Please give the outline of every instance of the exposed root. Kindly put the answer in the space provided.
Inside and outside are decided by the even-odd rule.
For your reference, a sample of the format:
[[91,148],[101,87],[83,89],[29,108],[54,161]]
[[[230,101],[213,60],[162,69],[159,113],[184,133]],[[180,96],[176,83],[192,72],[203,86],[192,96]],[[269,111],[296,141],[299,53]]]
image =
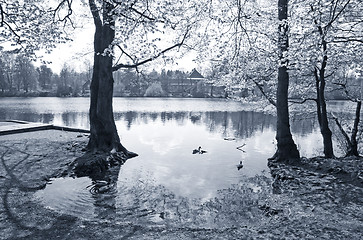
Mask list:
[[113,151],[112,153],[100,152],[93,153],[87,152],[82,156],[76,159],[70,166],[67,171],[63,173],[63,176],[69,175],[78,177],[87,176],[91,177],[93,179],[97,180],[104,179],[110,169],[115,167],[119,167],[125,163],[127,159],[131,156],[137,156],[137,153],[128,152],[131,154],[126,154],[123,152],[117,152]]

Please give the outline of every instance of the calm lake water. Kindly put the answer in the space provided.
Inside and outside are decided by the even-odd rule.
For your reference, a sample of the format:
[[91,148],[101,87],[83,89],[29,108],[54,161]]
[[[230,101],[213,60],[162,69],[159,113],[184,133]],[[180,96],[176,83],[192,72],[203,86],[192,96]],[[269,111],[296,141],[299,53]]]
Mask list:
[[[113,103],[116,123],[122,144],[140,155],[128,161],[122,166],[119,173],[117,185],[111,195],[94,196],[87,187],[92,184],[89,178],[69,179],[56,179],[44,190],[37,193],[37,197],[47,206],[54,209],[86,218],[103,215],[113,215],[120,219],[134,221],[146,217],[143,221],[160,222],[167,218],[171,221],[177,219],[170,216],[179,215],[178,221],[189,221],[193,211],[202,211],[197,214],[204,227],[216,223],[216,218],[210,210],[200,209],[208,203],[213,207],[217,200],[231,206],[226,200],[228,191],[238,185],[239,193],[247,198],[247,202],[253,205],[256,198],[255,193],[261,195],[270,185],[270,177],[266,159],[272,156],[276,148],[275,133],[276,116],[256,110],[253,105],[220,99],[180,99],[158,98],[115,98]],[[14,119],[27,121],[48,123],[83,128],[88,128],[89,124],[88,112],[89,98],[0,98],[0,120]],[[291,124],[293,136],[300,150],[302,156],[322,155],[322,141],[315,118],[311,115],[301,115],[297,114]],[[334,112],[351,111],[344,102],[336,102],[329,105]],[[192,150],[199,146],[208,153],[192,155]],[[236,165],[243,161],[243,168],[238,170]],[[180,204],[187,213],[180,214]],[[236,148],[243,145],[240,150]],[[206,219],[212,219],[210,223]]]

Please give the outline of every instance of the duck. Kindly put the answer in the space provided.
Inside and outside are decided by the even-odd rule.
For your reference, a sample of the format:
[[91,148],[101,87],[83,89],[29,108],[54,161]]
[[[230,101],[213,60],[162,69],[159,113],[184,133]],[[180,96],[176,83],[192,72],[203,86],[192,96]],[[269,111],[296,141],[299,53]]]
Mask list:
[[237,169],[239,170],[243,168],[243,164],[241,160],[240,163],[236,165]]
[[203,154],[208,152],[206,151],[201,149],[201,146],[199,146],[198,149],[194,149],[192,153],[193,154],[198,154],[196,153]]
[[200,152],[199,151],[201,147],[197,148],[199,149],[194,149],[192,152],[192,154],[196,154]]
[[203,154],[208,152],[204,150],[203,150],[200,148],[200,152],[198,153]]

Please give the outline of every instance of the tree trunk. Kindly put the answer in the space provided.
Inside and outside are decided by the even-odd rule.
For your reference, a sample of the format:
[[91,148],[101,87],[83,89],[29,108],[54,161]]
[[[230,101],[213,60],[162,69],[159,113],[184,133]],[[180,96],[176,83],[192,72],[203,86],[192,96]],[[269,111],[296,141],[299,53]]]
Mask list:
[[350,156],[359,156],[358,149],[357,135],[359,128],[358,130],[360,119],[361,105],[361,101],[360,99],[357,103],[355,115],[355,118],[352,133],[350,142],[351,142],[350,150],[349,148],[348,151],[347,155]]
[[319,90],[320,94],[320,99],[319,99],[321,110],[321,123],[320,125],[321,129],[321,133],[323,137],[324,153],[325,157],[330,158],[334,157],[332,141],[332,133],[329,127],[327,114],[325,97],[324,93],[325,89],[325,82],[324,78],[320,78],[320,86]]
[[320,82],[318,73],[318,69],[316,68],[314,68],[314,72],[316,92],[317,96],[316,101],[317,112],[317,116],[320,129],[321,127],[321,114],[320,97],[320,90],[319,92],[320,86]]
[[112,57],[110,54],[104,54],[105,50],[109,48],[115,36],[114,27],[114,22],[111,14],[112,6],[104,1],[102,8],[103,12],[103,24],[96,6],[93,0],[89,0],[90,6],[93,16],[96,28],[94,38],[94,62],[92,79],[90,87],[91,93],[90,100],[90,129],[91,135],[87,147],[88,151],[109,151],[113,149],[117,151],[121,151],[130,157],[136,156],[136,154],[128,151],[121,143],[117,131],[114,119],[112,103],[113,92]]
[[324,54],[322,64],[318,75],[317,69],[313,70],[316,72],[314,72],[317,84],[317,98],[318,96],[317,103],[319,108],[317,113],[318,115],[319,124],[321,132],[323,139],[324,154],[326,158],[333,158],[334,156],[332,140],[332,133],[329,127],[328,117],[327,113],[325,97],[325,87],[326,83],[325,78],[325,72],[328,58],[327,57],[327,43],[325,40],[323,30],[320,25],[318,27],[319,32],[322,38],[322,48]]
[[280,161],[297,161],[300,157],[299,152],[292,138],[289,121],[288,101],[288,97],[289,75],[287,69],[288,62],[286,54],[288,50],[288,29],[287,20],[288,0],[278,0],[278,16],[280,21],[279,28],[279,42],[278,42],[280,51],[279,54],[279,61],[278,76],[277,97],[276,105],[277,113],[277,131],[276,135],[277,145],[277,150],[275,154],[271,159],[274,159]]

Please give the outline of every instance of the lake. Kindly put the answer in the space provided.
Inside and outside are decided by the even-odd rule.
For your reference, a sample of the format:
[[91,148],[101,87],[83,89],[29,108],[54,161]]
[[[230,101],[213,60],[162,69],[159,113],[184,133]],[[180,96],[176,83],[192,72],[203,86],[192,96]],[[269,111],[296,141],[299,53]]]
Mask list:
[[[188,211],[220,199],[224,192],[234,188],[237,184],[242,193],[248,188],[248,192],[261,194],[261,189],[269,188],[270,175],[267,165],[267,158],[272,156],[276,149],[275,133],[276,129],[276,118],[273,114],[256,110],[257,106],[224,99],[183,99],[161,98],[113,98],[115,120],[122,144],[130,150],[140,155],[128,161],[122,166],[119,174],[116,193],[111,196],[111,207],[103,207],[109,216],[110,209],[116,209],[115,216],[132,221],[139,215],[148,216],[145,221],[158,222],[162,220],[158,217],[160,212],[167,213],[169,217],[175,213],[175,204],[186,204]],[[89,124],[88,112],[89,106],[89,98],[0,98],[0,120],[14,119],[83,128],[88,128]],[[92,183],[89,178],[71,179],[53,179],[53,184],[36,194],[48,207],[68,213],[89,218],[100,214],[99,201],[86,188]],[[310,114],[300,115],[296,109],[291,123],[292,133],[302,156],[309,157],[322,154],[322,140],[315,117]],[[345,102],[333,102],[329,108],[336,112],[349,111],[347,107],[353,107]],[[208,152],[204,154],[192,154],[193,149],[200,147]],[[243,168],[238,170],[236,165],[243,161]],[[165,206],[165,199],[169,199],[171,203]],[[156,199],[164,202],[162,208]],[[248,197],[251,203],[256,196]],[[209,217],[199,214],[204,219]]]

